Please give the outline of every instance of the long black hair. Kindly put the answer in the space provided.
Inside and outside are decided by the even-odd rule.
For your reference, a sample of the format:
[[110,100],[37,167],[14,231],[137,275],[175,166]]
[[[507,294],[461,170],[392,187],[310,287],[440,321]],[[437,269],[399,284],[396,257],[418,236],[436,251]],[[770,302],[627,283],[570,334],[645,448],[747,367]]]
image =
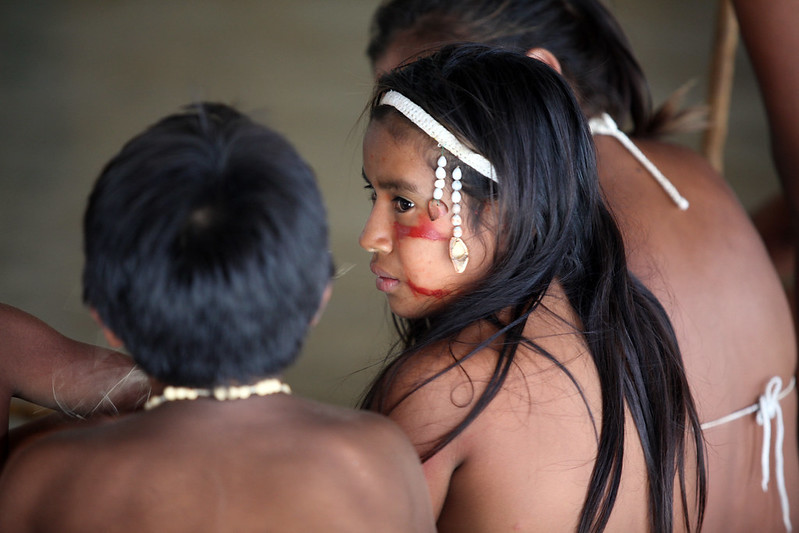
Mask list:
[[607,111],[621,127],[630,122],[632,136],[650,137],[685,128],[697,119],[695,111],[678,111],[680,92],[654,112],[648,83],[624,33],[614,16],[599,0],[385,0],[372,17],[367,55],[374,64],[400,39],[422,44],[426,49],[453,42],[479,42],[526,52],[533,48],[545,48],[555,55],[587,115],[592,116]]
[[[394,89],[418,104],[463,142],[492,162],[500,179],[497,185],[462,164],[465,201],[471,213],[489,203],[497,217],[496,252],[491,268],[478,285],[429,317],[408,320],[394,317],[400,339],[387,364],[365,395],[361,406],[387,414],[432,378],[407,391],[394,391],[396,379],[427,345],[453,341],[469,324],[490,324],[496,333],[463,359],[470,357],[492,341],[501,338],[499,356],[490,382],[468,413],[421,456],[426,461],[460,434],[496,396],[513,366],[520,345],[556,363],[581,388],[556,356],[523,335],[526,322],[552,284],[559,283],[578,317],[601,383],[602,409],[596,461],[581,514],[579,531],[600,531],[607,524],[621,480],[625,408],[631,413],[643,448],[649,480],[650,528],[654,531],[672,531],[675,474],[679,483],[686,528],[691,529],[686,481],[686,457],[697,457],[696,484],[697,527],[701,525],[706,497],[703,445],[698,418],[686,379],[679,348],[668,317],[656,298],[628,271],[620,232],[600,196],[593,144],[584,117],[566,82],[549,67],[520,53],[477,45],[449,47],[381,77],[370,105],[371,120],[405,120],[393,108],[379,104],[382,94]],[[400,401],[389,403],[389,392]],[[458,367],[462,359],[443,372]]]

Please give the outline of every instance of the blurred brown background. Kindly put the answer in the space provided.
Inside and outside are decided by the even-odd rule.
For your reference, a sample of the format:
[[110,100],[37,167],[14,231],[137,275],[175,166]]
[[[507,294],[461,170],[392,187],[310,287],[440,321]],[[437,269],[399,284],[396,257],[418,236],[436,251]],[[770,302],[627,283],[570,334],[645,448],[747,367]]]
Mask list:
[[[314,166],[328,206],[334,256],[345,273],[336,283],[333,300],[288,379],[297,393],[344,405],[352,405],[387,348],[391,332],[382,296],[375,290],[368,255],[357,246],[357,237],[370,207],[360,179],[360,113],[370,91],[371,78],[364,52],[369,18],[379,0],[40,0],[13,0],[0,3],[0,299],[38,316],[65,334],[87,342],[101,343],[101,335],[80,303],[81,218],[87,194],[102,165],[133,135],[160,117],[191,101],[212,100],[232,103],[285,134]],[[697,80],[688,103],[704,102],[717,3],[709,0],[616,0],[608,4],[621,20],[651,82],[655,101],[660,102],[686,81]],[[768,153],[764,114],[745,53],[739,49],[725,164],[727,177],[750,212],[779,188]],[[698,146],[698,136],[686,136],[679,141]]]

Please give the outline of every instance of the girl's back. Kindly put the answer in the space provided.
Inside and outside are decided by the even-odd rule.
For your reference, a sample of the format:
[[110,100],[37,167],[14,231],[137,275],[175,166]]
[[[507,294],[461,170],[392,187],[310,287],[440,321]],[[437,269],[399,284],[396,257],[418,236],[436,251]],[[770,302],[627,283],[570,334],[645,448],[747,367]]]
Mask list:
[[[501,390],[481,415],[450,444],[424,463],[428,482],[446,477],[445,472],[452,472],[447,491],[432,490],[435,512],[439,513],[438,528],[441,532],[483,531],[573,531],[577,529],[578,511],[582,508],[597,453],[597,434],[601,417],[601,395],[596,369],[578,328],[580,323],[556,285],[545,296],[541,307],[528,320],[524,333],[557,358],[579,383],[583,396],[562,370],[526,348],[519,348],[516,362]],[[391,414],[422,451],[429,438],[436,438],[475,404],[495,367],[497,350],[486,348],[461,365],[461,370],[447,373],[416,392]],[[646,531],[648,522],[646,472],[639,441],[631,419],[627,415],[624,468],[621,490],[608,525],[608,531]],[[396,390],[404,390],[422,378],[431,376],[452,362],[449,351],[432,348],[417,359],[425,364],[409,365]],[[456,344],[465,348],[464,353],[491,332],[490,325],[480,325],[464,332]]]

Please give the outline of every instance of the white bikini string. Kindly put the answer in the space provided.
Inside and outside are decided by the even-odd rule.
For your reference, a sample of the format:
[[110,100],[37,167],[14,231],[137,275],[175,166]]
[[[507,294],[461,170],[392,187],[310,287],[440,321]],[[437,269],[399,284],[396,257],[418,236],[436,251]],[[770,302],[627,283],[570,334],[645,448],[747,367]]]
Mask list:
[[775,457],[775,464],[776,480],[781,503],[784,524],[788,532],[792,531],[789,503],[784,477],[784,458],[783,454],[784,424],[780,401],[793,391],[797,381],[794,376],[786,388],[782,390],[782,379],[778,376],[774,376],[768,383],[763,394],[759,398],[758,403],[716,420],[701,425],[702,430],[704,430],[724,424],[756,412],[757,423],[763,427],[763,444],[761,456],[762,480],[762,489],[766,493],[770,477],[771,421],[776,418]]
[[591,118],[588,122],[592,135],[608,135],[617,139],[651,174],[680,210],[687,210],[689,206],[689,202],[680,194],[676,188],[652,163],[629,138],[624,132],[620,130],[614,120],[606,113],[602,113],[600,116]]

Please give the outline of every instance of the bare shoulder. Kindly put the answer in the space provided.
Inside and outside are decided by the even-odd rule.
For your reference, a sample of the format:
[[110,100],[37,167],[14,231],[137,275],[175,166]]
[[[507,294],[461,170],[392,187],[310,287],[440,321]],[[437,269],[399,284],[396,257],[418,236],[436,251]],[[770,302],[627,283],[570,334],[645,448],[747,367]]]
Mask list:
[[413,463],[417,463],[418,459],[407,437],[397,424],[386,417],[369,411],[356,410],[304,400],[299,400],[305,403],[304,410],[309,416],[308,424],[300,427],[300,431],[313,435],[329,452],[341,451],[346,454],[359,454],[363,459],[381,462],[386,454],[395,456],[399,463],[403,460],[409,460]]
[[442,430],[445,421],[458,420],[467,410],[489,379],[498,357],[496,346],[487,346],[480,348],[480,343],[497,331],[485,322],[471,325],[463,330],[454,341],[439,342],[416,351],[397,370],[391,383],[387,385],[382,402],[382,410],[401,425],[417,446]]
[[[500,348],[503,336],[488,344],[484,343],[498,332],[496,327],[487,323],[473,324],[463,330],[453,342],[444,342],[428,347],[417,353],[403,366],[386,392],[385,412],[402,427],[422,455],[443,435],[453,428],[455,423],[466,419],[479,403],[487,388],[497,388],[491,404],[502,405],[497,410],[527,409],[530,403],[544,397],[555,397],[563,392],[564,376],[559,367],[589,367],[576,375],[592,374],[592,363],[571,307],[556,282],[542,301],[542,305],[528,317],[524,335],[532,344],[519,347],[501,385],[498,381],[498,370],[502,365]],[[468,439],[462,439],[449,448],[448,453],[461,459],[467,454]]]
[[292,416],[296,425],[292,424],[286,442],[292,443],[292,453],[284,456],[283,465],[275,465],[277,470],[290,467],[281,478],[286,481],[274,497],[283,500],[301,499],[305,507],[327,506],[329,510],[315,523],[316,516],[306,515],[308,530],[347,531],[409,531],[434,532],[434,519],[421,462],[408,438],[398,425],[385,417],[371,412],[348,409],[296,398],[298,409]]
[[[596,384],[595,367],[582,337],[572,309],[558,286],[554,285],[527,320],[524,335],[531,343],[519,346],[512,360],[501,352],[502,336],[488,344],[483,343],[498,334],[496,327],[487,323],[474,324],[464,329],[454,341],[431,346],[415,354],[399,372],[386,393],[386,412],[407,433],[420,455],[427,457],[424,466],[434,510],[438,515],[443,512],[454,490],[462,495],[473,487],[496,485],[500,479],[515,479],[516,473],[512,474],[492,460],[499,454],[537,459],[526,466],[528,473],[534,463],[546,463],[541,443],[543,434],[564,435],[563,420],[576,420],[587,426],[585,443],[593,443],[588,419],[581,389],[591,400],[593,409]],[[579,390],[562,370],[564,366],[580,385]],[[483,395],[490,390],[490,401]]]
[[724,191],[726,197],[730,199],[735,196],[723,176],[715,170],[705,157],[691,148],[662,140],[640,140],[636,139],[636,143],[659,170],[685,194],[704,190],[717,195],[720,191]]
[[[79,496],[82,490],[74,490],[79,483],[74,483],[81,478],[82,457],[84,452],[74,439],[69,437],[71,431],[65,430],[44,435],[33,439],[16,449],[5,465],[0,476],[0,531],[50,531],[55,529],[41,526],[49,521],[47,515],[51,513],[59,514],[70,508],[80,508]],[[100,423],[98,419],[91,424]]]
[[73,531],[106,530],[109,523],[121,531],[194,531],[221,522],[234,531],[249,531],[268,520],[272,531],[306,531],[361,532],[381,530],[384,523],[393,524],[386,531],[433,531],[433,520],[421,466],[410,443],[391,422],[371,413],[361,413],[292,397],[257,399],[240,404],[207,401],[163,406],[157,410],[129,415],[44,436],[14,455],[0,481],[0,531]]

